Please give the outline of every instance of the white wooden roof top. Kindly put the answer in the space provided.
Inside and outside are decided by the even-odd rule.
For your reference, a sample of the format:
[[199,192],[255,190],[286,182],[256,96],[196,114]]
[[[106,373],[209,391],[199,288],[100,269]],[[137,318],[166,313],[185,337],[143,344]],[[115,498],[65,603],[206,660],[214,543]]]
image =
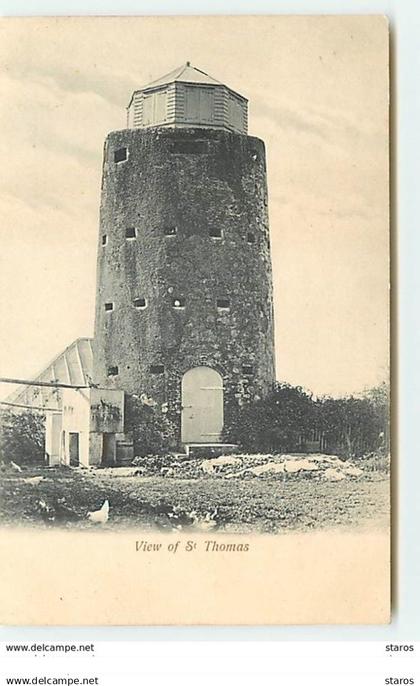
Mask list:
[[201,85],[224,86],[244,100],[248,100],[246,98],[224,84],[210,76],[205,72],[191,65],[190,61],[185,63],[176,69],[136,90],[132,94],[128,107],[129,108],[136,93],[142,92],[165,86],[175,82]]
[[203,71],[195,67],[191,66],[190,62],[186,62],[186,63],[174,70],[158,79],[151,82],[139,90],[144,90],[149,88],[153,88],[175,82],[176,81],[186,83],[190,83],[214,85],[224,85]]

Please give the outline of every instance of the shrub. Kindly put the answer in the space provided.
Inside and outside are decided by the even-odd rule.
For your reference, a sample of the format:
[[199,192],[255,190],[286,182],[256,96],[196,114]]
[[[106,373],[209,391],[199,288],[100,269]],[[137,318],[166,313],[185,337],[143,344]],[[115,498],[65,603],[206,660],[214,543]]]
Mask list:
[[299,386],[295,387],[285,383],[277,383],[274,391],[265,398],[249,404],[238,410],[236,415],[228,418],[224,434],[230,442],[238,443],[244,451],[271,453],[303,451],[307,440],[314,450],[336,454],[346,457],[362,457],[369,453],[387,454],[389,447],[389,405],[388,390],[385,384],[370,390],[359,396],[347,396],[340,398],[322,397],[314,401],[312,395]]
[[156,455],[162,455],[167,453],[173,431],[172,426],[166,415],[158,405],[147,404],[141,399],[128,396],[126,402],[126,408],[125,412],[126,424],[126,430],[132,433],[133,439],[134,454],[137,456]]
[[391,464],[390,455],[378,454],[370,454],[363,457],[363,470],[366,472],[371,472],[385,474],[389,474],[390,472]]
[[0,448],[2,459],[6,462],[14,461],[19,464],[26,463],[43,462],[45,458],[45,416],[37,411],[25,411],[20,412],[6,411],[1,413]]
[[326,452],[341,454],[348,457],[361,457],[371,452],[388,453],[388,447],[389,406],[386,385],[369,391],[359,397],[349,396],[337,399],[325,397],[317,401],[318,428],[322,434]]
[[290,452],[298,450],[304,436],[313,426],[315,417],[314,412],[314,403],[310,394],[300,387],[294,387],[285,383],[277,383],[273,392],[265,398],[244,406],[231,421],[225,433],[230,442],[238,443],[244,451],[269,453]]

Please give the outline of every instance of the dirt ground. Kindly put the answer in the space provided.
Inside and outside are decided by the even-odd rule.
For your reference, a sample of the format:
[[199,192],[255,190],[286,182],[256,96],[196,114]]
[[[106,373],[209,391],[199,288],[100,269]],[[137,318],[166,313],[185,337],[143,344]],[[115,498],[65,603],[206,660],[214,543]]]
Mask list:
[[[194,509],[202,519],[217,506],[217,531],[282,533],[327,528],[361,526],[365,528],[382,528],[388,526],[389,512],[389,478],[384,474],[369,474],[357,479],[335,482],[315,480],[309,476],[294,475],[286,480],[278,479],[225,480],[219,477],[195,478],[169,478],[161,475],[145,476],[117,476],[118,470],[89,470],[62,468],[28,467],[20,473],[11,473],[8,469],[0,474],[0,526],[60,526],[94,530],[99,527],[86,519],[87,512],[100,508],[106,498],[110,504],[109,522],[100,526],[102,530],[131,527],[146,529],[166,528],[168,520],[164,513],[169,507],[178,506],[188,512]],[[43,517],[38,504],[40,500],[65,513],[52,522]],[[36,475],[44,476],[43,480],[36,484],[25,481]]]

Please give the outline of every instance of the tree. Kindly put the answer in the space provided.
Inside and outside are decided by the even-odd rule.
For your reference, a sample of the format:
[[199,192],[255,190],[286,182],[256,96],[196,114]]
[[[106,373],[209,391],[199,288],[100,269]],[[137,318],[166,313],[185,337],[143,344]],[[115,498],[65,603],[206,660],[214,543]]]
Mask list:
[[227,428],[226,436],[231,442],[238,443],[243,450],[270,453],[297,451],[304,437],[313,428],[315,420],[315,409],[312,395],[300,387],[294,387],[286,383],[277,383],[273,392],[263,399],[249,404],[240,409]]
[[322,434],[324,447],[328,452],[338,453],[348,457],[359,457],[370,452],[379,451],[384,445],[384,439],[388,424],[388,412],[384,394],[377,389],[373,389],[364,393],[361,397],[349,396],[337,399],[326,397],[319,399],[317,403],[317,426]]
[[369,390],[365,391],[364,396],[372,405],[375,417],[375,423],[379,429],[378,442],[378,448],[380,452],[388,453],[390,448],[390,438],[389,434],[390,430],[390,389],[387,383],[383,381],[383,383]]
[[359,457],[374,452],[379,453],[388,451],[389,400],[388,388],[385,384],[369,390],[357,397],[347,396],[340,398],[322,397],[317,400],[313,399],[312,394],[302,388],[279,382],[272,393],[264,399],[249,404],[240,409],[235,416],[229,419],[225,432],[225,438],[240,445],[243,450],[268,453],[301,451],[307,438],[319,437],[319,449],[325,452],[339,454],[345,457]]
[[0,451],[2,455],[2,459],[7,462],[13,461],[19,464],[23,463],[44,462],[45,456],[45,416],[41,413],[29,410],[19,412],[9,411],[1,412],[0,445]]

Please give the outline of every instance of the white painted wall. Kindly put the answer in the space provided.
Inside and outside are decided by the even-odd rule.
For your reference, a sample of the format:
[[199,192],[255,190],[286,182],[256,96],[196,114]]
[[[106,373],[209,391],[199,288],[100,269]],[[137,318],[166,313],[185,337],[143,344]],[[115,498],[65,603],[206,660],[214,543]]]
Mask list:
[[60,456],[60,463],[70,466],[69,433],[79,433],[79,462],[81,466],[89,467],[89,444],[90,422],[90,389],[63,389],[62,404],[63,402],[62,434]]
[[59,446],[59,463],[70,466],[70,433],[79,433],[79,465],[86,467],[100,464],[102,460],[103,432],[118,433],[122,431],[124,418],[124,392],[111,389],[93,389],[63,389],[62,402],[63,409],[62,414],[62,421],[57,429],[55,438]]
[[54,466],[60,464],[60,441],[62,425],[62,412],[46,412],[45,439],[45,450],[48,457],[48,466]]

